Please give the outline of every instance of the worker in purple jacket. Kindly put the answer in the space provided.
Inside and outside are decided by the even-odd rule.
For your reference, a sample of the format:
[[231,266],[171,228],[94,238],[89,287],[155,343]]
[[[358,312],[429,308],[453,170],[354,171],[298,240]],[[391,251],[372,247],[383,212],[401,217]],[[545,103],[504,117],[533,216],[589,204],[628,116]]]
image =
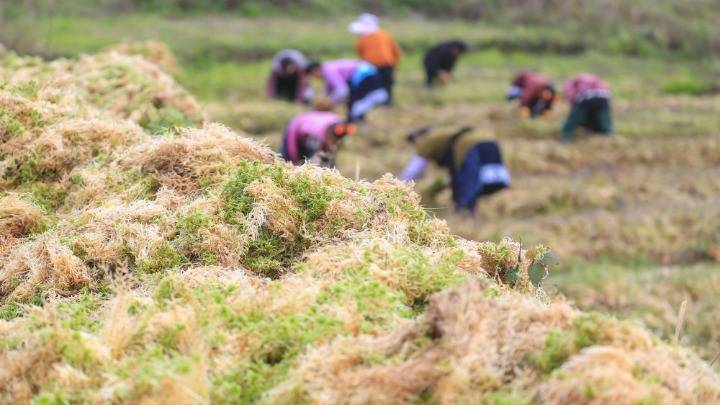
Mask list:
[[376,67],[365,61],[347,59],[322,62],[324,63],[312,62],[305,68],[308,75],[324,81],[326,93],[333,105],[338,105],[347,102],[347,118],[348,122],[362,121],[367,113],[376,106],[386,103],[389,97],[388,93],[378,72]]
[[353,134],[356,130],[356,125],[345,123],[341,116],[333,112],[327,111],[308,111],[295,116],[287,126],[284,136],[281,152],[284,159],[298,165],[307,161],[318,164],[324,167],[334,167],[335,158],[340,146],[340,142],[345,136]]

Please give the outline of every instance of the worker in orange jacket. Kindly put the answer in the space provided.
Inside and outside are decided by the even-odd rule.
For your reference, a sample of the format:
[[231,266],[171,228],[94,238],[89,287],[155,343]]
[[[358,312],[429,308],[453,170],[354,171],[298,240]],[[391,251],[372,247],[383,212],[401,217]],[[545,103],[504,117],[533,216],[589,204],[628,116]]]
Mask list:
[[394,82],[394,71],[399,61],[401,54],[401,49],[397,43],[390,34],[379,27],[379,18],[373,14],[363,13],[348,26],[349,30],[358,36],[356,47],[359,58],[375,66],[382,79],[384,88],[387,90],[389,97],[385,105],[391,105],[392,101],[392,89]]

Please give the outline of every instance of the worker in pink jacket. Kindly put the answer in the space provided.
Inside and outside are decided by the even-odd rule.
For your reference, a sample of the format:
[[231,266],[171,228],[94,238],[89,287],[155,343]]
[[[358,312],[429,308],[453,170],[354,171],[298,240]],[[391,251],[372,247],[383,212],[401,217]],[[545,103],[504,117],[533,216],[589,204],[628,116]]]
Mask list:
[[335,106],[347,102],[347,118],[348,122],[362,121],[367,113],[376,106],[386,103],[389,97],[376,67],[365,61],[348,59],[321,62],[311,62],[306,69],[306,73],[311,77],[323,80],[325,84],[326,95]]
[[562,129],[562,140],[569,143],[574,137],[574,132],[577,127],[582,127],[593,132],[609,135],[613,134],[613,126],[610,105],[611,92],[607,84],[595,75],[584,73],[569,79],[564,85],[564,96],[570,104],[571,110]]
[[328,111],[307,111],[294,117],[288,125],[285,132],[281,151],[284,159],[298,165],[307,161],[315,163],[325,167],[333,167],[342,138],[357,131],[355,125],[346,123],[338,114]]

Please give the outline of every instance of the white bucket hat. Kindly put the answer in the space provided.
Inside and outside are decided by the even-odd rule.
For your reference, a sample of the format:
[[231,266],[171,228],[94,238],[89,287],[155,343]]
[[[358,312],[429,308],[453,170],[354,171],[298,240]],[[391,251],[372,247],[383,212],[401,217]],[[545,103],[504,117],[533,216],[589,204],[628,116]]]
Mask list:
[[362,13],[356,20],[349,24],[348,28],[351,33],[358,35],[367,35],[373,33],[379,29],[379,19],[376,15],[369,13]]

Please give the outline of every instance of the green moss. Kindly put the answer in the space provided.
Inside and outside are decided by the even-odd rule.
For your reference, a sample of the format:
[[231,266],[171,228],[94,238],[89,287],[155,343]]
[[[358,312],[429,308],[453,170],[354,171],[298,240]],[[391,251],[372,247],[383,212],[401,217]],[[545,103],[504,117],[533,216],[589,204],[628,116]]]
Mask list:
[[544,372],[548,373],[560,367],[570,356],[574,350],[571,336],[563,332],[557,331],[551,331],[546,337],[542,351],[538,357],[536,363]]
[[253,345],[257,345],[245,362],[240,364],[236,371],[227,375],[217,377],[213,382],[212,403],[251,403],[258,399],[260,395],[284,379],[297,356],[306,346],[339,334],[342,330],[342,322],[316,307],[300,313],[285,315],[273,315],[256,310],[246,314],[230,315],[226,317],[227,326],[242,331]]
[[501,290],[497,287],[493,285],[492,285],[488,287],[483,291],[483,295],[488,298],[495,298],[501,296],[502,294]]
[[199,257],[200,261],[203,265],[210,266],[220,265],[221,263],[219,259],[215,253],[207,251],[203,251]]
[[179,376],[187,374],[197,365],[198,360],[192,356],[181,355],[176,351],[169,351],[164,347],[158,344],[150,344],[145,346],[143,351],[137,355],[129,358],[109,371],[108,374],[114,375],[122,379],[132,378],[132,389],[124,390],[118,390],[112,393],[114,397],[112,403],[136,403],[143,396],[157,390],[168,376]]
[[100,321],[97,317],[98,311],[104,299],[102,295],[90,293],[87,289],[70,300],[63,301],[59,304],[59,308],[63,314],[64,318],[62,322],[64,326],[71,330],[80,330],[92,332],[98,331],[101,325]]
[[11,92],[22,97],[34,99],[37,95],[39,88],[38,83],[34,81],[30,81],[14,86],[11,90]]
[[188,262],[188,259],[174,248],[167,242],[163,242],[153,253],[150,258],[140,260],[135,264],[140,271],[152,273],[175,268],[183,264]]
[[247,215],[251,211],[254,200],[251,195],[245,192],[245,188],[251,183],[256,180],[268,176],[277,177],[281,176],[281,167],[254,162],[241,162],[233,177],[225,184],[223,191],[223,197],[224,203],[223,210],[224,218],[228,223],[242,224],[238,217]]
[[191,127],[195,125],[189,118],[175,108],[168,106],[160,108],[152,109],[140,120],[139,124],[145,129],[151,133],[162,133],[168,130],[181,127]]
[[11,350],[15,350],[21,347],[25,343],[25,339],[21,336],[16,335],[8,336],[10,335],[5,335],[0,337],[0,352],[10,351]]
[[57,184],[38,182],[24,184],[19,190],[28,191],[31,195],[31,199],[33,203],[42,209],[46,213],[54,211],[63,204],[68,193],[63,187]]
[[82,176],[76,173],[74,173],[70,176],[70,180],[73,184],[81,187],[86,185],[86,184]]
[[171,325],[163,328],[158,337],[157,341],[161,346],[167,350],[172,351],[177,351],[180,338],[180,336],[185,329],[185,325],[181,324],[177,324],[175,325]]
[[293,199],[298,203],[302,209],[300,213],[301,219],[305,222],[312,222],[322,217],[325,213],[328,202],[335,198],[340,198],[339,193],[331,191],[327,186],[317,183],[304,176],[300,176],[287,179],[287,185],[289,186]]
[[596,388],[594,387],[590,384],[585,384],[582,389],[583,397],[588,400],[592,400],[595,399],[597,395]]
[[54,175],[54,172],[44,170],[39,167],[40,157],[38,154],[32,153],[27,156],[20,162],[17,173],[18,179],[18,183],[24,183],[37,181]]
[[503,273],[507,270],[506,267],[508,262],[511,261],[511,251],[509,246],[504,243],[495,243],[485,242],[480,245],[479,252],[484,260],[484,264],[489,267],[487,270],[491,270],[495,273]]
[[191,294],[185,284],[173,273],[162,278],[158,283],[153,292],[153,297],[156,303],[160,304],[163,308],[167,302],[174,299],[183,299],[190,296]]
[[23,311],[21,306],[19,304],[12,302],[4,304],[0,307],[0,319],[8,321],[12,320],[22,315]]
[[263,226],[258,237],[250,242],[247,247],[246,253],[243,258],[243,264],[255,272],[270,277],[278,277],[281,273],[282,268],[289,268],[292,264],[292,259],[303,252],[310,245],[308,241],[299,236],[293,241],[281,238],[270,231]]
[[68,330],[69,336],[60,336],[54,332],[49,333],[47,337],[49,342],[54,342],[58,351],[65,362],[72,366],[85,371],[89,370],[97,365],[97,361],[92,350],[86,346],[81,334],[79,331]]
[[405,304],[405,297],[402,293],[392,289],[386,284],[373,278],[367,266],[363,266],[344,270],[341,278],[318,295],[317,302],[322,305],[329,304],[347,305],[348,302],[353,304],[361,317],[360,332],[365,333],[373,333],[383,329],[391,324],[395,317],[410,318],[414,315],[412,309]]
[[50,392],[42,392],[37,395],[31,400],[30,405],[69,405],[74,403],[69,395],[63,391],[54,391]]
[[200,233],[214,224],[219,219],[215,216],[201,211],[193,211],[183,216],[179,217],[175,226],[176,234],[172,241],[172,245],[192,262],[199,261],[203,264],[208,265],[215,265],[219,264],[219,260],[215,254],[207,249],[202,243],[204,236]]
[[535,364],[544,372],[549,373],[558,368],[570,357],[586,347],[592,346],[598,343],[600,339],[600,334],[603,328],[602,321],[599,314],[590,314],[576,317],[572,323],[572,329],[569,331],[551,331],[547,336],[544,343],[543,349],[535,360]]
[[[255,162],[242,162],[233,176],[225,185],[223,191],[223,219],[227,222],[234,224],[243,230],[244,226],[244,217],[250,213],[255,202],[252,196],[244,190],[254,181],[264,178],[269,179],[281,189],[286,191],[296,204],[286,214],[293,216],[302,224],[302,228],[310,232],[318,231],[314,222],[323,217],[328,203],[334,198],[339,198],[340,194],[332,191],[329,187],[305,176],[289,176],[282,166]],[[272,277],[278,277],[282,269],[290,266],[293,258],[301,254],[311,245],[305,234],[297,234],[290,238],[285,235],[275,234],[270,228],[264,227],[260,230],[258,237],[249,243],[242,263],[254,272]],[[328,231],[336,233],[339,229],[331,227]]]
[[573,328],[574,334],[573,343],[577,350],[596,344],[600,339],[604,321],[599,313],[592,313],[575,318],[573,321]]
[[183,231],[190,234],[196,234],[201,229],[206,227],[210,224],[212,220],[212,216],[207,213],[199,211],[192,211],[186,215],[179,218],[176,227],[178,231]]
[[26,131],[25,126],[18,119],[6,112],[0,110],[0,127],[2,133],[8,138],[12,138],[20,135]]
[[404,293],[406,303],[412,306],[417,310],[422,310],[430,295],[446,288],[450,288],[459,284],[466,279],[466,275],[457,269],[457,264],[463,257],[462,250],[449,257],[442,258],[439,262],[431,262],[428,257],[418,250],[399,249],[392,253],[394,259],[402,262],[401,266],[397,271],[398,289]]
[[[437,229],[432,223],[428,222],[428,214],[422,205],[418,204],[408,190],[399,185],[379,192],[377,190],[368,192],[372,197],[380,200],[382,205],[392,217],[400,218],[408,224],[408,233],[410,240],[414,243],[424,246],[428,246],[436,242],[440,239],[440,243],[452,243],[452,236],[446,235],[442,238],[438,237]],[[358,215],[366,222],[370,220],[375,213],[375,207],[359,207],[359,210],[367,211],[362,215]]]
[[534,403],[529,399],[531,396],[525,393],[507,392],[497,392],[490,395],[488,399],[488,403],[492,405],[518,405]]

